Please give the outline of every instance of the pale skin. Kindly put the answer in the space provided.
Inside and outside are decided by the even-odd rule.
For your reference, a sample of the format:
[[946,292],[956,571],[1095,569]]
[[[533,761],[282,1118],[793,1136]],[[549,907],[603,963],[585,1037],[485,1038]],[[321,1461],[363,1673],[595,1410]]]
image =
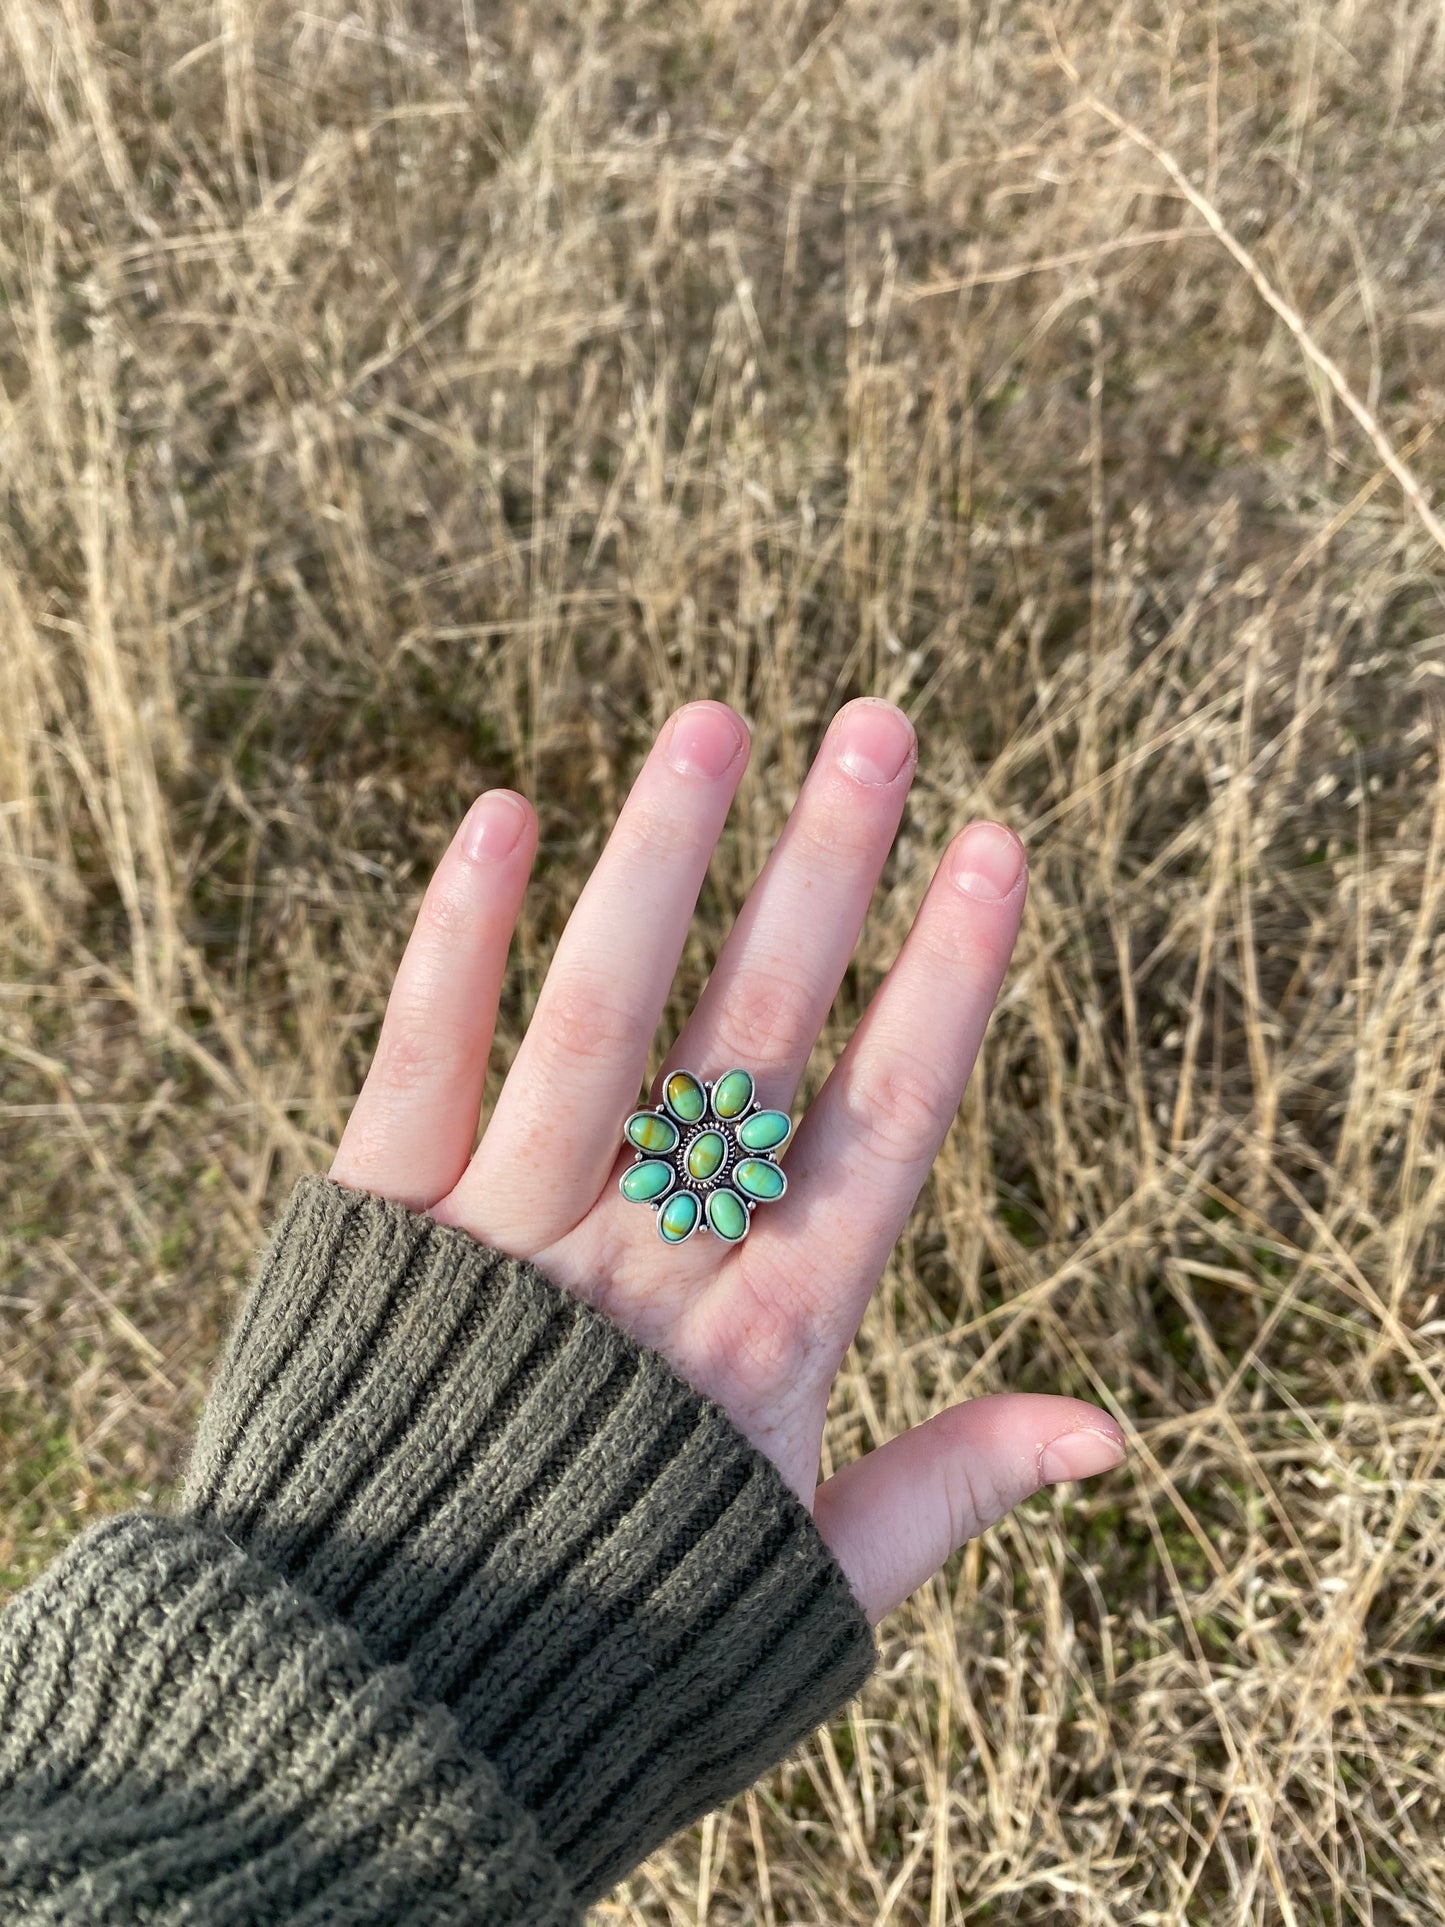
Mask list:
[[[957,1404],[816,1484],[829,1389],[961,1100],[1017,937],[1027,886],[1025,851],[1011,831],[989,821],[967,825],[945,850],[904,946],[786,1149],[787,1195],[761,1208],[737,1247],[701,1231],[678,1248],[661,1243],[651,1210],[620,1197],[617,1179],[633,1158],[620,1129],[633,1108],[710,858],[750,752],[746,724],[723,703],[696,702],[665,722],[569,919],[510,1072],[477,1143],[483,1085],[512,933],[536,851],[537,821],[524,797],[498,789],[476,799],[431,879],[390,995],[376,1054],[331,1168],[337,1182],[399,1201],[535,1265],[669,1360],[683,1378],[718,1402],[803,1499],[874,1623],[905,1599],[957,1548],[1046,1484],[1108,1470],[1125,1455],[1119,1426],[1101,1409],[1073,1398],[1003,1393]],[[677,1066],[711,1080],[736,1065],[752,1070],[762,1103],[787,1111],[854,949],[917,764],[915,733],[899,709],[865,698],[836,715],[789,818],[649,1096]]]

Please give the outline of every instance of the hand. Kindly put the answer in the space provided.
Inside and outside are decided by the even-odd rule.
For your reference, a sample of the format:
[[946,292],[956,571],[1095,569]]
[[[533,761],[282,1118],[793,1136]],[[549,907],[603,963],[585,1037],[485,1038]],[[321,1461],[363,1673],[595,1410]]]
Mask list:
[[[700,701],[665,723],[560,940],[528,1030],[479,1144],[473,1149],[506,956],[536,846],[536,815],[517,794],[491,791],[474,803],[430,882],[389,1000],[375,1058],[331,1168],[338,1183],[395,1199],[535,1265],[668,1359],[685,1380],[718,1402],[802,1497],[874,1622],[933,1574],[949,1553],[1047,1482],[1102,1471],[1124,1456],[1119,1428],[1099,1409],[1069,1398],[1005,1394],[964,1402],[881,1447],[814,1490],[829,1388],[959,1104],[1016,938],[1026,890],[1025,852],[1007,829],[976,822],[947,849],[904,946],[786,1152],[787,1194],[759,1210],[736,1248],[703,1231],[676,1248],[660,1241],[651,1212],[620,1197],[616,1183],[633,1154],[622,1140],[706,870],[750,750],[745,724],[724,704]],[[661,1076],[681,1066],[710,1079],[737,1065],[752,1070],[763,1104],[787,1110],[854,948],[916,765],[913,729],[893,706],[863,699],[842,709]]]

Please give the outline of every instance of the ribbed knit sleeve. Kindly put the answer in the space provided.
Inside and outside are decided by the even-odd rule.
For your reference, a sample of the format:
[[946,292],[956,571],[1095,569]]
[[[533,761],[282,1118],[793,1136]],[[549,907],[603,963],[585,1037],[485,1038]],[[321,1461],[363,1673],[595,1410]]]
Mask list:
[[[447,1841],[428,1891],[448,1897],[415,1915],[360,1899],[332,1912],[316,1895],[253,1914],[182,1910],[116,1919],[550,1921],[597,1896],[672,1831],[755,1778],[859,1689],[874,1660],[872,1632],[839,1567],[777,1469],[663,1360],[529,1266],[408,1209],[315,1177],[302,1179],[276,1223],[206,1406],[177,1521],[120,1521],[89,1535],[39,1584],[63,1589],[71,1641],[89,1640],[84,1667],[99,1681],[108,1667],[198,1676],[234,1753],[244,1760],[258,1707],[279,1692],[336,1745],[380,1694],[413,1780],[381,1764],[333,1774],[337,1805],[283,1736],[253,1790],[279,1839],[293,1826],[310,1841],[338,1828],[353,1845],[333,1850],[338,1882],[366,1890],[366,1856],[379,1854],[377,1885],[418,1838]],[[103,1742],[72,1739],[57,1768],[10,1617],[33,1609],[34,1588],[0,1623],[0,1679],[31,1742],[0,1746],[0,1895],[6,1891],[9,1815],[49,1810],[46,1786],[70,1786],[70,1835]],[[156,1645],[178,1608],[172,1587],[222,1593],[193,1638]],[[152,1733],[148,1745],[195,1799],[213,1797],[202,1768]],[[504,1863],[527,1912],[474,1898]],[[154,1759],[107,1799],[156,1803]],[[90,1569],[101,1558],[121,1561],[124,1610]],[[168,1558],[189,1577],[137,1578]],[[413,1763],[434,1747],[436,1785]],[[49,1662],[72,1676],[81,1663],[74,1652]]]
[[299,1922],[401,1927],[576,1927],[579,1905],[530,1817],[506,1796],[488,1763],[469,1755],[445,1710],[421,1702],[403,1666],[377,1667],[357,1638],[215,1531],[192,1521],[127,1514],[85,1534],[0,1619],[0,1915],[7,1927],[272,1926]]

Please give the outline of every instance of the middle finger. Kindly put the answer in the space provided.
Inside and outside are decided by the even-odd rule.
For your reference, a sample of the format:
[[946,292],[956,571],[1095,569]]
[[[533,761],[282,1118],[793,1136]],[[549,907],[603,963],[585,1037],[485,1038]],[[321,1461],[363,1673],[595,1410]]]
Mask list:
[[750,1257],[767,1270],[786,1317],[810,1319],[836,1369],[960,1105],[1017,938],[1027,886],[1027,861],[1018,837],[1001,825],[982,820],[955,839],[936,873],[903,947],[802,1124],[788,1162],[790,1186],[783,1204],[772,1208]]

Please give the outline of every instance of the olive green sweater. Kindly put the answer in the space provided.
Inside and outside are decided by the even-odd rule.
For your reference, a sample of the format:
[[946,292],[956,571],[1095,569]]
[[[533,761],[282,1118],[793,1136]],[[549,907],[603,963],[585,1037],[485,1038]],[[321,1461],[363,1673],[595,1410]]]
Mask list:
[[665,1361],[522,1263],[395,1204],[310,1176],[297,1185],[267,1244],[208,1400],[177,1513],[119,1515],[88,1531],[0,1616],[0,1922],[275,1924],[280,1923],[565,1923],[674,1830],[752,1780],[859,1689],[875,1657],[869,1624],[804,1506],[718,1407],[685,1384]]

